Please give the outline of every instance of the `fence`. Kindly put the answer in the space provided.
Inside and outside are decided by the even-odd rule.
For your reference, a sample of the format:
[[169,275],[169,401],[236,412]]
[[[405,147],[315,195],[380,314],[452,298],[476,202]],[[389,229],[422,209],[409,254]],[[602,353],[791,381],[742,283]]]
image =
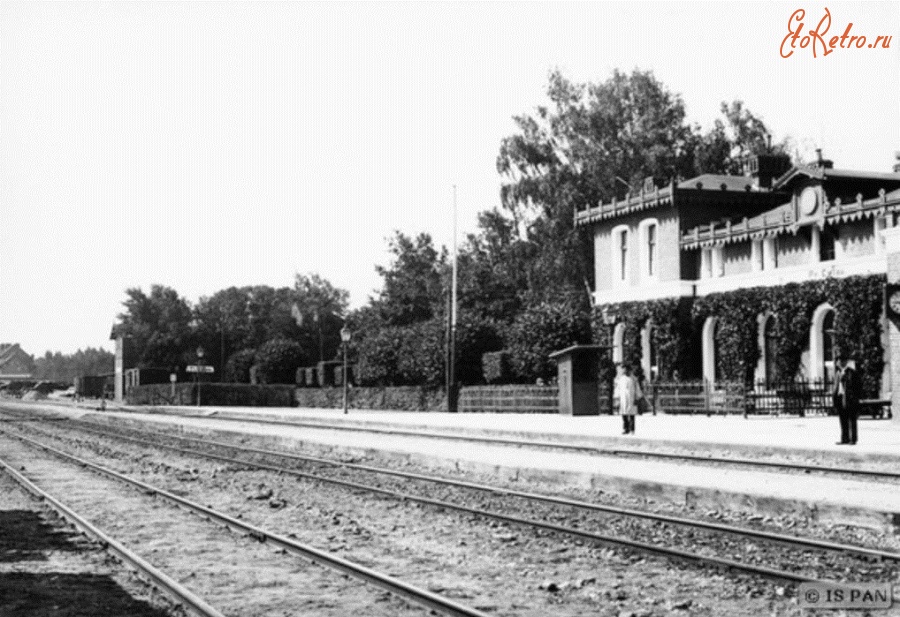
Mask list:
[[737,382],[718,382],[712,385],[705,381],[683,382],[655,382],[646,384],[645,391],[655,411],[672,414],[713,414],[776,415],[788,414],[801,416],[812,415],[828,415],[834,413],[830,382],[819,380],[796,381],[758,382],[749,387]]
[[706,381],[681,381],[677,382],[652,382],[645,385],[645,394],[651,402],[654,412],[661,412],[671,414],[744,414],[746,409],[746,399],[743,385],[735,382],[718,382],[712,386]]
[[828,415],[833,413],[833,402],[831,394],[832,385],[829,381],[821,380],[796,381],[758,382],[747,392],[748,404],[748,413],[763,414],[795,414],[802,417],[808,415]]
[[458,401],[458,408],[459,412],[520,413],[558,413],[559,409],[558,405],[559,397],[557,386],[548,386],[507,385],[509,386],[474,386],[461,388]]

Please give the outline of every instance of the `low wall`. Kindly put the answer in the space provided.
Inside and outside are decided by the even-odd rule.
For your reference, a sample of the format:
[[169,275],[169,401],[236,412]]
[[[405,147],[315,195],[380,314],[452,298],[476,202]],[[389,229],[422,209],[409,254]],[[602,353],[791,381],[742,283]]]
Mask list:
[[[261,385],[206,383],[199,386],[200,404],[212,406],[249,406],[272,407],[294,407],[294,385]],[[173,388],[172,384],[160,384],[133,386],[129,388],[125,398],[128,405],[196,405],[198,401],[198,385],[191,383],[176,383]]]
[[[399,387],[352,387],[348,389],[348,406],[352,408],[411,411],[446,411],[446,402],[443,390],[412,386],[401,386]],[[343,408],[343,387],[323,387],[321,388],[298,388],[295,393],[295,400],[300,407],[317,408]]]

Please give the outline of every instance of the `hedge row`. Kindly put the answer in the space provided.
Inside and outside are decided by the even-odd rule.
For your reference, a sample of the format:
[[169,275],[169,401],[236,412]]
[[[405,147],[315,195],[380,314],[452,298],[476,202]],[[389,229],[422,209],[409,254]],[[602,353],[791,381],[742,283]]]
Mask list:
[[[446,411],[446,400],[443,390],[431,388],[411,386],[401,386],[399,387],[354,387],[348,389],[348,406],[352,409],[373,409],[415,411]],[[343,405],[343,387],[324,387],[322,388],[298,388],[295,393],[295,400],[300,407],[341,409]]]
[[[241,406],[286,407],[294,406],[294,387],[289,385],[264,385],[201,383],[199,387],[200,401],[202,405],[217,406]],[[126,395],[126,402],[131,405],[197,405],[198,386],[196,383],[176,383],[173,396],[172,384],[139,385],[131,387]]]

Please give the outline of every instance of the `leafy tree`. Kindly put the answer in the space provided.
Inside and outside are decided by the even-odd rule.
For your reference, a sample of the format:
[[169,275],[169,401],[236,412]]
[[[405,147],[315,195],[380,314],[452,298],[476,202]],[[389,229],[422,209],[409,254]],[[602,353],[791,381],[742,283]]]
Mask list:
[[250,337],[245,346],[258,348],[268,341],[278,338],[296,340],[300,334],[300,330],[292,314],[292,309],[295,298],[294,291],[289,287],[275,288],[260,285],[247,288],[248,300],[248,315],[250,331]]
[[223,368],[223,359],[229,359],[234,352],[256,344],[250,325],[251,321],[249,310],[250,296],[248,287],[241,288],[231,287],[217,292],[209,297],[201,297],[194,311],[199,342],[203,345],[208,357],[208,362],[217,367],[222,378],[226,377]]
[[32,373],[36,379],[49,380],[60,382],[71,382],[76,376],[109,374],[113,372],[115,356],[108,350],[89,348],[84,350],[80,349],[73,354],[65,355],[58,352],[52,353],[48,350],[43,357],[35,359],[35,367]]
[[517,317],[510,330],[508,344],[511,367],[517,378],[525,382],[533,382],[538,378],[548,380],[556,376],[556,364],[549,358],[549,354],[574,344],[589,343],[591,339],[591,331],[588,314],[572,303],[562,302],[548,302],[528,308]]
[[445,329],[442,319],[431,319],[406,326],[400,329],[400,344],[397,355],[397,374],[402,385],[415,385],[442,386],[445,379],[445,353],[446,348],[444,335]]
[[462,245],[458,258],[458,301],[461,314],[468,314],[501,322],[510,322],[522,309],[525,295],[529,286],[529,264],[535,259],[539,249],[533,242],[521,241],[518,237],[512,220],[501,212],[495,209],[478,214],[478,233],[469,235]]
[[350,342],[357,358],[356,368],[358,381],[363,385],[384,386],[398,385],[399,381],[397,365],[403,332],[401,327],[380,325],[361,331],[366,334]]
[[377,299],[372,300],[372,304],[378,311],[385,324],[403,326],[430,319],[442,311],[445,283],[446,251],[439,252],[435,249],[431,236],[423,232],[413,239],[397,231],[394,237],[389,240],[389,249],[394,257],[390,267],[376,266],[376,270],[384,281],[383,287]]
[[303,350],[297,342],[281,338],[277,338],[263,344],[256,354],[255,358],[258,369],[258,376],[263,383],[274,384],[295,384],[296,371],[304,362]]
[[329,281],[314,273],[296,275],[294,290],[294,303],[299,313],[299,340],[306,356],[317,361],[332,358],[338,353],[340,346],[340,330],[344,323],[343,318],[347,311],[349,300],[349,292],[333,286]]
[[736,99],[730,105],[722,101],[720,109],[723,119],[716,119],[713,128],[704,135],[698,138],[695,156],[697,173],[705,173],[742,174],[743,160],[750,154],[787,154],[789,139],[773,145],[771,133],[763,121],[745,108],[742,101]]
[[165,368],[191,363],[196,357],[192,347],[197,343],[191,329],[192,311],[187,301],[181,298],[174,289],[161,285],[153,285],[148,296],[139,287],[126,290],[127,299],[123,303],[125,311],[119,315],[120,322],[115,327],[115,332],[125,336],[126,366],[142,368],[154,367]]

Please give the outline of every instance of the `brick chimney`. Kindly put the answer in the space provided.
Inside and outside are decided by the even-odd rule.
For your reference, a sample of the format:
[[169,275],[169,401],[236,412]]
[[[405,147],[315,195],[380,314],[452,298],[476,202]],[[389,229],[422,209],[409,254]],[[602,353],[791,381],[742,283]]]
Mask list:
[[816,148],[817,161],[809,166],[820,169],[831,169],[835,166],[833,160],[823,159],[822,154],[822,148]]

